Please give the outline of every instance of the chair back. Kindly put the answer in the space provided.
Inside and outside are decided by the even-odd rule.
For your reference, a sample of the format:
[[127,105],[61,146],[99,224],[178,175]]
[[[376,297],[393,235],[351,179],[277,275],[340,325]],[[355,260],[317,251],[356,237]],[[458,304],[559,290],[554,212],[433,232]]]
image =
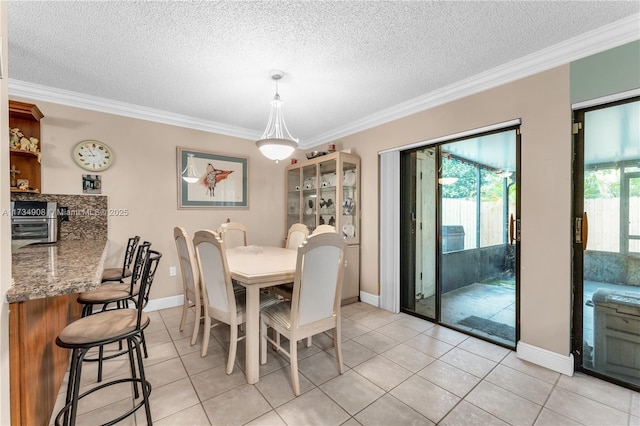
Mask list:
[[139,236],[135,236],[128,239],[128,241],[125,253],[122,270],[121,277],[125,277],[126,270],[130,268],[133,261],[140,238]]
[[200,298],[199,277],[199,273],[197,265],[192,241],[188,236],[186,231],[183,227],[177,226],[174,229],[174,236],[181,272],[185,297],[187,297],[194,302]]
[[139,282],[141,278],[143,273],[146,260],[148,257],[148,252],[150,249],[151,243],[147,241],[142,242],[144,243],[139,244],[137,250],[135,260],[133,266],[132,274],[130,278],[130,294],[133,295],[135,285]]
[[295,223],[289,228],[286,243],[286,248],[294,250],[297,250],[300,245],[304,242],[309,235],[309,230],[305,224],[299,223]]
[[317,226],[312,233],[312,235],[315,235],[325,233],[336,233],[336,230],[334,226],[325,224],[324,224]]
[[141,325],[141,318],[143,309],[147,306],[152,283],[162,254],[160,252],[153,250],[145,250],[144,259],[140,282],[140,288],[138,296],[136,300],[136,309],[138,310],[137,317],[137,328],[139,329]]
[[344,266],[344,253],[346,249],[346,241],[337,233],[324,233],[310,236],[298,250],[295,279],[292,295],[291,315],[292,327],[302,327],[338,315],[340,307]]
[[193,242],[195,249],[197,263],[200,273],[202,297],[204,302],[207,303],[208,309],[212,308],[223,316],[236,314],[236,306],[234,293],[225,252],[225,244],[218,236],[215,232],[208,230],[202,230],[195,233]]
[[240,246],[247,246],[247,232],[245,227],[243,224],[234,222],[225,222],[220,226],[219,231],[220,237],[224,242],[226,248],[234,248]]

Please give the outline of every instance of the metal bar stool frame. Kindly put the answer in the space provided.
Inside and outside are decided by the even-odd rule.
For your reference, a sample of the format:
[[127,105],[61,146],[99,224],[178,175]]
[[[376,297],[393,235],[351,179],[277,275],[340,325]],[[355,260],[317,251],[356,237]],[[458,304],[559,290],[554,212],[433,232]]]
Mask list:
[[[145,300],[148,296],[158,264],[162,254],[150,249],[147,255],[140,285],[140,295],[136,301],[136,309],[129,309],[109,310],[76,320],[64,329],[56,339],[56,344],[63,348],[71,349],[72,351],[65,405],[56,416],[54,424],[59,425],[62,418],[64,425],[75,425],[79,400],[105,387],[130,382],[134,385],[134,399],[138,399],[141,395],[137,385],[140,384],[143,398],[128,411],[114,419],[109,421],[103,425],[112,425],[129,416],[144,406],[148,425],[152,423],[149,400],[152,384],[145,378],[143,357],[141,352],[142,332],[149,324],[150,320],[143,311]],[[128,349],[131,377],[119,379],[100,384],[80,394],[82,364],[88,351],[95,347],[99,347],[126,339]],[[121,334],[110,333],[109,337],[92,340],[81,332],[79,336],[74,336],[73,330],[89,328],[98,323],[109,322],[110,316],[114,316],[114,322],[118,323],[123,317],[132,321],[135,314],[135,325],[132,330],[129,325]]]

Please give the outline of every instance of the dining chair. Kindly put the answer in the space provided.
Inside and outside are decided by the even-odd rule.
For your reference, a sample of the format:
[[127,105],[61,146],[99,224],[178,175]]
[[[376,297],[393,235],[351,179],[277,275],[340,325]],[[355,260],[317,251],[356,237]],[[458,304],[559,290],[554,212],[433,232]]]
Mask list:
[[[79,400],[106,387],[131,382],[134,390],[134,405],[131,409],[106,424],[113,424],[129,416],[144,405],[147,424],[151,424],[152,420],[149,399],[151,385],[145,376],[143,359],[140,347],[143,340],[143,330],[149,325],[150,320],[143,310],[146,305],[153,280],[162,254],[150,249],[146,255],[140,282],[140,292],[134,308],[108,310],[78,319],[65,327],[56,338],[57,346],[71,350],[71,362],[64,407],[56,415],[54,423],[59,426],[61,419],[65,425],[75,425]],[[92,348],[99,347],[124,340],[128,343],[126,351],[129,357],[129,365],[131,377],[122,378],[122,374],[115,379],[95,386],[80,393],[82,366],[87,354]],[[142,401],[135,402],[140,397],[139,384],[142,392]]]
[[130,268],[132,262],[140,239],[140,236],[135,236],[128,239],[128,242],[125,250],[125,254],[122,267],[104,268],[102,275],[102,282],[118,282],[122,283],[124,279],[130,277],[132,272]]
[[[151,243],[146,241],[138,245],[135,261],[129,283],[110,283],[92,291],[82,293],[77,297],[77,302],[83,305],[82,313],[82,317],[87,317],[93,315],[95,307],[101,305],[100,311],[102,312],[114,309],[121,309],[128,308],[131,302],[135,304],[139,298],[140,290],[140,282],[147,258],[148,260]],[[124,354],[120,344],[119,351],[108,356],[104,357],[104,347],[100,345],[97,358],[84,358],[88,362],[98,362],[98,372],[97,381],[102,382],[102,365],[104,360],[111,359]],[[141,331],[143,349],[146,358],[148,356],[143,330]],[[115,304],[114,308],[111,304]]]
[[[297,250],[300,245],[304,242],[309,235],[309,230],[307,226],[301,223],[295,223],[289,228],[286,243],[286,249]],[[293,283],[287,283],[285,284],[279,285],[272,287],[272,292],[286,300],[290,300],[293,289]]]
[[316,227],[312,233],[312,235],[315,235],[325,233],[336,233],[336,229],[334,226],[325,224],[321,224]]
[[224,242],[227,249],[243,246],[247,246],[247,233],[246,228],[243,224],[235,222],[224,222],[220,227],[218,231],[220,237]]
[[[204,316],[204,334],[202,342],[201,357],[206,356],[211,328],[223,323],[230,325],[229,352],[226,373],[231,374],[233,370],[237,349],[237,342],[246,336],[238,336],[238,327],[246,322],[246,292],[239,293],[234,291],[225,251],[225,243],[216,233],[210,230],[202,230],[196,232],[193,240],[200,277]],[[279,302],[276,297],[265,294],[260,294],[260,308]],[[212,319],[218,321],[212,325]]]
[[195,344],[199,330],[200,322],[203,317],[202,310],[202,301],[200,289],[200,278],[192,241],[188,236],[186,231],[183,227],[177,226],[174,229],[174,236],[182,278],[184,296],[182,314],[179,330],[183,331],[189,309],[194,307],[195,317],[190,343],[192,346]]
[[309,235],[309,230],[307,226],[301,223],[295,223],[289,228],[286,241],[286,248],[290,249],[295,250],[300,246]]
[[[346,241],[336,232],[311,235],[298,250],[294,284],[291,303],[283,302],[265,307],[261,312],[260,334],[261,342],[261,364],[267,363],[267,340],[290,359],[293,392],[296,396],[300,395],[297,348],[297,342],[322,332],[332,331],[337,363],[338,373],[343,374],[341,343],[341,292],[343,277]],[[283,335],[289,339],[289,350],[284,349],[279,343],[279,335]],[[267,335],[269,326],[276,332],[275,340]]]

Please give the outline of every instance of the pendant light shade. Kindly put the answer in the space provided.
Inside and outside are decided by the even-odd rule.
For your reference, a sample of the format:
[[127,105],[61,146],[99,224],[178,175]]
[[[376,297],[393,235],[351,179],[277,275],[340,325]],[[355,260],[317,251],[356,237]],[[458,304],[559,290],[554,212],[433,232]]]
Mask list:
[[282,111],[282,102],[278,93],[278,80],[282,78],[284,74],[282,71],[274,71],[271,75],[272,79],[276,81],[276,92],[274,98],[271,102],[271,109],[268,124],[260,140],[256,141],[256,145],[264,156],[277,162],[287,158],[293,153],[298,146],[298,139],[292,137],[285,123]]

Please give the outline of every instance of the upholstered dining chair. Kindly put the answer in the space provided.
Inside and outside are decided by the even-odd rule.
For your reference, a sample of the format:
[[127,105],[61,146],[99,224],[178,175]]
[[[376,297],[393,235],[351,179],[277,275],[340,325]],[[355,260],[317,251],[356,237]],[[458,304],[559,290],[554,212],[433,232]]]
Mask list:
[[[151,385],[146,379],[142,354],[140,348],[143,337],[143,331],[150,323],[149,317],[143,312],[162,253],[149,249],[146,256],[140,281],[140,291],[134,308],[108,310],[78,319],[65,327],[56,338],[56,344],[60,347],[72,350],[71,361],[65,401],[65,405],[56,416],[54,423],[59,426],[61,419],[65,425],[75,425],[79,399],[109,386],[132,382],[134,391],[134,404],[132,408],[115,419],[104,424],[113,424],[129,416],[144,406],[148,425],[152,422],[149,400]],[[90,349],[126,340],[131,377],[127,378],[120,377],[93,387],[80,393],[82,365]],[[140,398],[139,383],[142,391],[142,400],[136,401]]]
[[[234,291],[225,252],[225,244],[216,233],[210,230],[203,230],[195,232],[193,242],[195,248],[197,263],[200,274],[204,316],[204,334],[202,342],[201,357],[206,356],[211,328],[223,323],[230,326],[229,352],[226,373],[231,374],[233,370],[237,349],[237,342],[246,336],[238,336],[238,327],[246,322],[246,315],[245,302],[246,292],[238,293]],[[260,294],[260,304],[261,308],[277,302],[277,298],[264,294]],[[218,321],[212,325],[212,319]]]
[[128,239],[127,245],[125,249],[125,254],[122,267],[104,268],[102,275],[102,282],[118,282],[122,283],[124,279],[130,277],[132,273],[130,267],[133,260],[140,238],[139,236],[135,236]]
[[325,224],[321,224],[316,227],[312,233],[312,235],[315,235],[325,233],[336,233],[336,229],[334,226]]
[[[309,230],[307,226],[301,223],[295,223],[289,228],[286,243],[286,249],[297,250],[300,245],[304,242],[309,235]],[[293,289],[293,282],[272,287],[272,290],[275,294],[287,300],[290,300]],[[311,341],[309,339],[309,347]]]
[[243,224],[235,222],[225,222],[219,227],[218,232],[220,237],[224,242],[227,249],[243,246],[247,246],[247,232],[246,228]]
[[309,235],[309,230],[307,226],[301,223],[295,223],[289,228],[286,241],[286,248],[290,249],[295,250],[304,242]]
[[202,310],[202,301],[200,289],[200,277],[192,241],[183,227],[177,226],[174,229],[174,236],[182,278],[184,297],[181,321],[178,330],[183,331],[189,309],[194,307],[195,315],[194,324],[190,344],[194,345],[196,341],[199,330],[200,321],[203,317]]
[[[311,235],[298,250],[295,278],[291,302],[282,302],[275,305],[268,306],[261,310],[261,364],[267,363],[267,340],[290,359],[293,392],[296,396],[300,395],[297,348],[297,342],[319,333],[331,330],[335,349],[338,373],[343,374],[341,343],[341,292],[343,277],[346,242],[337,232]],[[279,345],[279,335],[283,335],[289,339],[288,351]],[[275,340],[268,336],[267,330],[270,326],[276,333]]]

